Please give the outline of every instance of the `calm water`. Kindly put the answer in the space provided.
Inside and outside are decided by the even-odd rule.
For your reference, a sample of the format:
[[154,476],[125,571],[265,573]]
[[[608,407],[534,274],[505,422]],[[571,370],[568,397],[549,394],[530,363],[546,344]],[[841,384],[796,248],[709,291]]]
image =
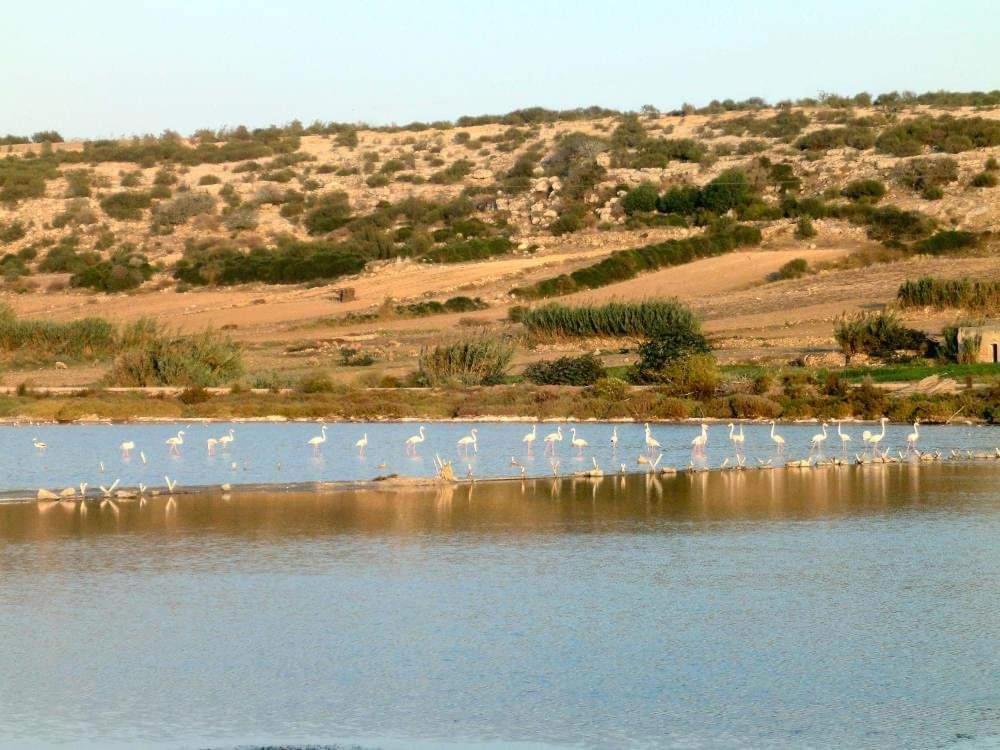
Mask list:
[[841,469],[495,483],[393,493],[195,495],[79,511],[76,505],[0,504],[0,747],[229,747],[275,743],[355,743],[365,748],[650,748],[978,748],[1000,746],[1000,465],[873,466]]
[[[415,456],[405,455],[404,441],[419,430],[417,423],[328,424],[327,441],[317,453],[306,442],[321,433],[319,423],[178,424],[0,426],[0,492],[60,488],[86,482],[94,489],[120,479],[122,486],[163,486],[165,474],[182,486],[358,480],[391,473],[412,476],[432,476],[435,454],[456,462],[456,472],[465,477],[470,464],[475,477],[518,477],[520,468],[511,464],[512,457],[524,465],[529,476],[552,475],[551,459],[545,452],[543,436],[556,430],[555,424],[540,424],[535,449],[527,452],[521,438],[531,427],[525,424],[430,423],[426,427],[426,439]],[[621,463],[635,471],[637,454],[646,451],[642,424],[618,425],[619,446],[613,452],[610,445],[612,424],[582,423],[575,425],[578,436],[590,444],[580,451],[570,446],[572,425],[563,425],[565,439],[555,447],[561,474],[590,467],[594,457],[605,471],[616,471]],[[1000,426],[929,426],[921,428],[920,449],[992,450],[1000,444]],[[653,425],[653,435],[663,446],[662,466],[686,466],[691,457],[691,439],[699,433],[698,425]],[[776,456],[767,425],[745,424],[745,453],[751,463]],[[820,431],[819,424],[781,425],[777,429],[787,442],[786,457],[802,458],[808,453],[810,437]],[[709,465],[716,466],[734,453],[725,425],[711,425],[706,458]],[[903,448],[912,426],[889,425],[882,446],[894,451]],[[205,440],[225,434],[232,427],[236,436],[229,449],[208,456]],[[473,428],[478,429],[479,451],[463,456],[455,443]],[[849,426],[846,430],[853,438],[848,456],[859,450],[861,431],[881,429],[870,424]],[[181,429],[185,433],[179,456],[170,455],[164,441]],[[826,444],[825,455],[844,455],[834,426]],[[132,458],[122,460],[118,449],[123,440],[136,443]],[[367,432],[369,445],[362,458],[353,445]],[[34,437],[48,445],[44,452],[33,448]]]

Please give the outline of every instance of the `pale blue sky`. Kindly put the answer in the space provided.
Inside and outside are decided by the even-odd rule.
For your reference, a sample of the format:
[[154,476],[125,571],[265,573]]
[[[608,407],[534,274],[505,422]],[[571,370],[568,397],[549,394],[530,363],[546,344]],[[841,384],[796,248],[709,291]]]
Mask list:
[[10,2],[2,11],[0,133],[28,133],[53,127],[67,136],[92,137],[243,124],[253,126],[313,119],[383,123],[440,119],[533,106],[567,108],[595,104],[632,110],[649,103],[668,110],[686,101],[701,105],[714,98],[762,96],[771,101],[813,95],[822,90],[848,94],[863,91],[1000,88],[1000,46],[996,41],[1000,7],[995,0],[758,0],[644,1],[447,0],[326,2],[316,0],[50,0],[44,3]]

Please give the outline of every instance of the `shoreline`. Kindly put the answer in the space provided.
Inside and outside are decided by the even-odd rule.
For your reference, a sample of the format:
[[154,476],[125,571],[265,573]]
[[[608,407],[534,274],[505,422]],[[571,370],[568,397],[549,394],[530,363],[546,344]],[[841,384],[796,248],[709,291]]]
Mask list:
[[756,473],[790,472],[798,476],[809,474],[821,475],[832,470],[868,471],[896,467],[911,470],[915,468],[947,467],[964,468],[986,464],[1000,467],[1000,447],[991,452],[951,456],[937,455],[929,460],[888,460],[844,461],[836,459],[813,463],[791,460],[779,465],[660,468],[655,470],[613,471],[607,472],[579,471],[566,474],[519,475],[445,479],[437,477],[423,477],[392,475],[364,480],[345,480],[300,482],[196,485],[171,490],[165,487],[121,487],[108,496],[93,491],[85,496],[74,494],[63,497],[53,491],[53,497],[38,497],[39,490],[20,489],[0,491],[0,506],[35,503],[42,507],[65,503],[123,503],[163,499],[171,500],[178,496],[215,496],[229,500],[235,495],[312,493],[318,495],[334,495],[344,492],[391,492],[402,496],[405,492],[479,485],[491,485],[545,481],[550,483],[564,480],[599,483],[605,479],[640,477],[654,477],[660,479],[678,479],[706,475],[726,475]]

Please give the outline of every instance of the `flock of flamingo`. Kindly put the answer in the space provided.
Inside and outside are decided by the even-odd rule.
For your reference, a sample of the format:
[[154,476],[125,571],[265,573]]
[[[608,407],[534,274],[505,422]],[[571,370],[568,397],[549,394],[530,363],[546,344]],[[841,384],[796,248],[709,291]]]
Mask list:
[[[774,447],[774,455],[756,459],[756,466],[748,466],[744,448],[746,441],[743,424],[727,424],[732,453],[724,458],[718,469],[742,470],[748,468],[768,469],[778,467],[799,468],[874,463],[894,463],[911,460],[938,461],[942,459],[941,451],[921,452],[917,447],[920,437],[920,421],[913,422],[913,431],[905,436],[905,452],[899,449],[894,456],[883,446],[888,419],[882,417],[879,432],[864,430],[860,437],[860,451],[850,454],[854,438],[844,430],[841,422],[836,422],[836,438],[840,444],[840,454],[827,458],[823,448],[834,435],[828,432],[828,423],[822,422],[820,431],[811,437],[806,458],[785,460],[786,439],[777,432],[777,422],[770,421],[769,438]],[[566,438],[580,460],[591,444],[572,426],[565,435],[561,424],[541,438],[553,475],[559,476],[558,447]],[[661,474],[677,473],[678,469],[659,465],[665,453],[647,422],[643,425],[645,450],[637,456],[636,463]],[[690,440],[691,456],[686,467],[679,471],[708,471],[706,452],[709,442],[709,425],[702,423],[697,434]],[[135,489],[119,489],[117,479],[110,487],[99,486],[104,498],[143,498],[148,489],[152,495],[160,493],[141,484]],[[455,442],[458,459],[466,459],[479,452],[479,429],[474,428]],[[236,439],[235,429],[230,429],[221,436],[206,438],[206,450],[209,456],[228,449]],[[416,458],[420,445],[427,440],[426,427],[420,426],[416,433],[403,440],[403,454]],[[185,430],[180,430],[164,441],[170,455],[178,457],[185,442]],[[76,488],[66,488],[58,494],[39,489],[39,500],[74,499],[77,495]],[[306,444],[317,456],[327,441],[327,427],[324,423],[318,435],[307,440]],[[537,422],[520,440],[526,453],[530,457],[539,435]],[[435,453],[435,464],[440,476],[454,477],[452,462]],[[950,458],[1000,458],[1000,447],[992,453],[951,452]],[[578,476],[602,476],[603,472],[595,456],[591,456],[592,468],[572,473]],[[129,459],[136,448],[134,440],[125,440],[118,446],[123,459]],[[364,457],[369,441],[367,431],[353,443],[360,457]],[[613,425],[608,442],[615,456],[619,444],[618,427]],[[526,475],[527,467],[513,455],[509,465],[519,468],[522,476]],[[35,437],[32,442],[37,451],[46,451],[49,445]],[[177,482],[165,476],[167,491],[173,492]],[[86,498],[86,482],[79,485],[79,497]],[[473,467],[469,462],[466,476],[473,479]],[[146,454],[140,450],[139,455],[143,464],[147,463]],[[626,463],[619,463],[619,472],[626,473]],[[99,467],[103,473],[105,468],[102,461]]]

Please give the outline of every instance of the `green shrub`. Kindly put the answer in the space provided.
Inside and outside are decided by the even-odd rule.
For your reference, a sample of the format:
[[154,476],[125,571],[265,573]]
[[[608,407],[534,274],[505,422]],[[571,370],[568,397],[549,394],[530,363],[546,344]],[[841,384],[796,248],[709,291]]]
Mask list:
[[881,181],[873,179],[854,180],[846,186],[840,193],[844,196],[854,201],[865,200],[871,202],[876,202],[886,195],[886,187]]
[[78,273],[90,266],[100,262],[101,257],[98,253],[90,252],[80,253],[77,248],[79,240],[75,235],[63,239],[49,249],[45,257],[39,264],[38,269],[43,272],[54,273],[65,272]]
[[299,392],[307,394],[328,393],[335,391],[335,386],[331,378],[326,373],[316,372],[302,377],[299,381],[296,388]]
[[216,198],[208,192],[191,191],[182,193],[168,202],[159,204],[154,209],[152,218],[154,226],[166,227],[184,224],[194,216],[215,212]]
[[70,286],[89,288],[109,293],[124,291],[138,287],[152,276],[153,270],[145,255],[123,248],[108,259],[83,268],[72,275],[70,279]]
[[[795,237],[799,239],[808,239],[816,236],[817,232],[813,225],[812,220],[807,216],[801,216],[796,224]],[[796,261],[789,261],[793,263]]]
[[937,151],[956,153],[973,149],[1000,145],[1000,122],[979,117],[957,118],[945,114],[937,118],[924,115],[906,120],[883,131],[876,141],[878,150],[897,156],[908,156],[918,153],[925,145]]
[[914,247],[917,252],[933,255],[939,255],[974,248],[978,245],[979,239],[975,233],[966,231],[952,230],[938,231],[932,236],[916,243]]
[[452,385],[489,385],[501,382],[508,371],[514,350],[513,346],[502,339],[485,337],[467,340],[422,350],[418,362],[418,375],[421,382],[432,387]]
[[656,210],[658,197],[658,192],[652,184],[644,183],[629,191],[622,199],[621,204],[626,213],[630,215],[639,212],[647,212]]
[[312,208],[305,215],[303,223],[309,235],[325,234],[336,230],[347,224],[351,217],[351,208],[347,194],[342,191],[335,191],[319,197]]
[[72,170],[64,173],[64,176],[67,182],[67,191],[64,197],[71,198],[86,198],[91,196],[91,185],[93,174],[88,170]]
[[708,354],[710,350],[708,341],[700,331],[700,327],[695,319],[689,323],[681,322],[674,326],[662,328],[651,334],[650,338],[639,346],[639,359],[631,373],[632,381],[639,383],[653,383],[664,382],[665,373],[678,363],[696,356]]
[[244,205],[231,209],[225,213],[223,222],[226,228],[230,231],[235,232],[254,229],[258,226],[257,211],[252,205]]
[[998,185],[998,177],[992,172],[986,170],[975,175],[970,182],[970,186],[975,188],[994,187]]
[[713,396],[720,382],[720,376],[715,358],[710,354],[693,354],[673,360],[655,372],[647,371],[650,375],[656,375],[643,381],[661,384],[669,395],[695,398],[701,400],[707,400]]
[[761,238],[760,231],[754,227],[723,222],[712,226],[703,235],[679,240],[670,240],[654,245],[618,251],[602,261],[569,274],[544,280],[527,287],[514,288],[511,293],[522,298],[534,299],[567,294],[589,288],[596,288],[632,278],[641,272],[686,263],[699,258],[716,256],[727,253],[740,246],[760,244]]
[[236,381],[244,372],[241,349],[228,338],[211,331],[185,336],[172,333],[150,318],[139,320],[123,329],[119,343],[120,349],[106,378],[108,385],[135,387],[166,386],[205,387],[217,386]]
[[850,127],[820,129],[807,134],[799,138],[796,145],[800,150],[818,152],[830,149],[848,147],[860,150],[865,150],[873,147],[876,141],[873,129],[866,127],[849,126]]
[[550,361],[533,363],[524,369],[524,379],[539,385],[560,385],[583,386],[592,385],[605,376],[606,371],[600,358],[591,353],[576,357],[563,357]]
[[892,312],[862,313],[850,317],[845,315],[835,324],[834,334],[848,364],[853,356],[862,353],[872,356],[884,358],[893,356],[898,350],[924,350],[928,344],[927,336],[919,331],[905,327]]
[[198,186],[205,186],[219,184],[221,183],[221,179],[217,176],[213,174],[207,174],[200,177],[198,181]]
[[897,166],[894,172],[895,179],[901,184],[917,192],[923,192],[932,187],[940,187],[958,180],[958,164],[956,160],[949,157],[911,159]]
[[40,320],[23,320],[18,318],[9,306],[0,305],[0,350],[11,352],[28,351],[37,356],[50,357],[63,357],[76,359],[106,356],[115,352],[118,345],[114,327],[104,319],[90,317],[63,323]]
[[258,282],[277,284],[299,283],[323,279],[329,280],[363,271],[366,261],[353,246],[333,243],[292,241],[272,248],[255,248],[246,253],[232,246],[191,246],[175,267],[174,276],[177,280],[195,285],[228,285]]
[[100,206],[109,217],[123,221],[133,221],[142,219],[143,211],[152,205],[152,198],[148,192],[130,191],[125,191],[106,196],[100,202]]
[[26,236],[26,230],[23,223],[19,221],[13,221],[6,224],[0,224],[0,243],[6,244],[18,241]]
[[769,280],[774,281],[800,278],[809,272],[808,262],[802,258],[795,258],[782,265],[780,269],[769,277]]
[[390,184],[391,180],[387,175],[379,173],[368,176],[366,180],[366,185],[371,188],[385,187]]
[[64,210],[53,217],[51,222],[52,228],[61,228],[67,226],[81,226],[94,224],[98,222],[98,217],[96,213],[90,206],[89,200],[85,198],[77,198],[69,200]]
[[59,172],[54,162],[48,158],[24,158],[10,156],[0,159],[0,203],[15,203],[20,200],[45,197],[46,180],[53,179],[59,176]]
[[422,259],[429,262],[444,263],[453,263],[487,259],[494,256],[508,253],[513,249],[514,245],[508,238],[501,236],[486,238],[475,238],[467,240],[454,242],[432,250],[423,255]]
[[700,207],[720,215],[725,213],[732,209],[742,208],[749,204],[753,196],[754,191],[747,176],[741,169],[730,169],[723,172],[704,187],[701,192]]
[[470,161],[463,159],[458,159],[446,168],[432,174],[429,179],[430,182],[438,184],[453,184],[459,182],[463,179],[472,171],[474,164]]
[[899,209],[894,206],[888,206],[875,209],[866,215],[869,235],[872,239],[883,241],[906,241],[919,240],[934,231],[935,221],[929,217],[916,211],[907,211]]

